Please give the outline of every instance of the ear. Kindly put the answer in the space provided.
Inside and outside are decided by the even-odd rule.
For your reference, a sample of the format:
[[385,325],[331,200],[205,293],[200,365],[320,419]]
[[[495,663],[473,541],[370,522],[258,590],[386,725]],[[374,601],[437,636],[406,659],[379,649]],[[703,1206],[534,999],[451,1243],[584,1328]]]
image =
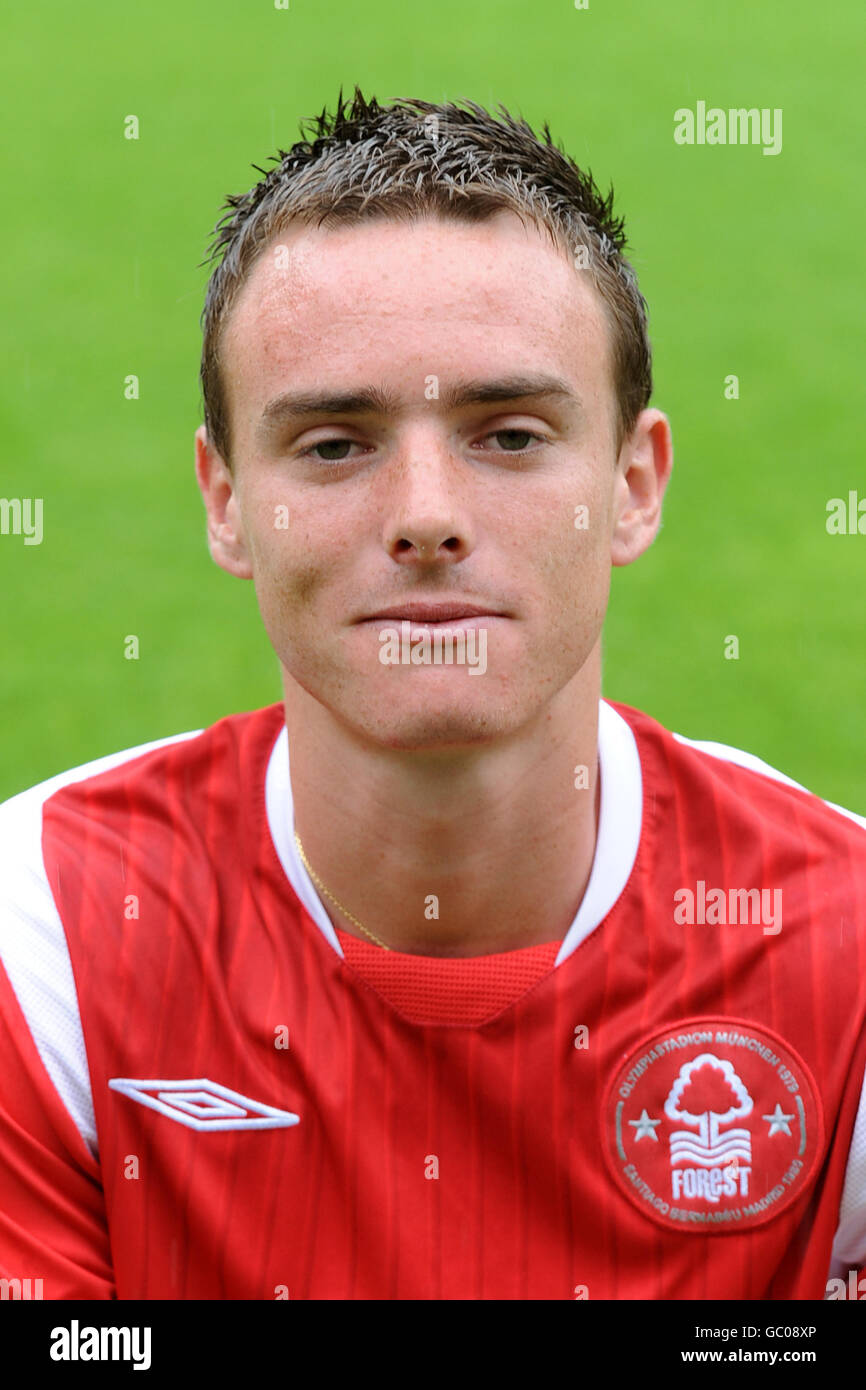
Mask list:
[[667,417],[661,411],[648,409],[641,413],[631,433],[622,446],[617,464],[611,549],[612,564],[618,566],[629,564],[643,554],[655,538],[661,523],[662,501],[673,466],[673,452],[671,432]]
[[211,555],[216,564],[231,574],[244,579],[251,579],[253,575],[236,493],[236,483],[226,463],[208,440],[206,429],[203,424],[195,433],[195,466],[196,476],[206,509],[208,542]]

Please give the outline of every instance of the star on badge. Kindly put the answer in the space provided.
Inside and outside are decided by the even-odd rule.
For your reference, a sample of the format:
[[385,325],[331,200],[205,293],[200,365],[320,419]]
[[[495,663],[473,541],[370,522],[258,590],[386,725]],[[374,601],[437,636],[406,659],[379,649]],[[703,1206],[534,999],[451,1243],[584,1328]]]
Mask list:
[[780,1104],[777,1102],[774,1113],[773,1114],[761,1116],[764,1120],[769,1122],[770,1128],[767,1137],[771,1137],[777,1132],[792,1137],[789,1122],[794,1119],[794,1115],[782,1112]]
[[661,1123],[661,1119],[651,1119],[648,1115],[647,1110],[644,1108],[638,1120],[631,1120],[627,1122],[635,1128],[635,1140],[636,1142],[643,1137],[649,1137],[658,1143],[658,1137],[655,1131],[655,1127]]

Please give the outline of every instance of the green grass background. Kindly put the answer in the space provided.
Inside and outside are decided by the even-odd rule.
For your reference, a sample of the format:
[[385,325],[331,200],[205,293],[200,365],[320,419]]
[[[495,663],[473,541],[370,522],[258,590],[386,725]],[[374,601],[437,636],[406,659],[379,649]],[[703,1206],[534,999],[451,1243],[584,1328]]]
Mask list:
[[[499,102],[550,128],[605,189],[612,180],[651,317],[656,379],[655,401],[672,419],[676,463],[661,536],[640,563],[615,573],[606,633],[604,694],[642,708],[682,734],[744,746],[831,800],[866,813],[862,726],[866,694],[866,537],[826,534],[826,500],[866,486],[860,436],[864,290],[862,64],[864,29],[861,0],[838,0],[832,10],[778,3],[618,0],[577,11],[569,0],[441,0],[433,6],[390,0],[292,0],[289,10],[217,0],[126,6],[88,0],[76,7],[23,7],[6,14],[0,72],[4,129],[2,456],[1,496],[45,498],[45,542],[0,535],[2,639],[0,798],[86,760],[281,698],[277,663],[259,620],[253,588],[224,575],[210,561],[193,465],[205,248],[225,193],[243,191],[258,177],[250,167],[297,138],[297,124],[358,82],[367,94]],[[676,147],[672,137],[674,109],[707,105],[784,108],[783,153],[771,159],[757,147]],[[738,373],[741,400],[724,400],[723,378]],[[123,638],[139,635],[141,660],[124,660]],[[123,378],[137,373],[141,400],[124,400]],[[141,139],[123,139],[123,118],[138,115]],[[726,635],[739,636],[740,660],[723,659]]]

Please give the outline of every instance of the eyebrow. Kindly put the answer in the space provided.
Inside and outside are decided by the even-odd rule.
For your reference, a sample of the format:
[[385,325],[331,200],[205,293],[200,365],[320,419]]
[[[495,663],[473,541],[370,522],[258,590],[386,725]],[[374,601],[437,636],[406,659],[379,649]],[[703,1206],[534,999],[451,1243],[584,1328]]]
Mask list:
[[[282,426],[313,416],[380,414],[396,413],[398,406],[397,396],[376,386],[367,386],[356,390],[341,392],[284,392],[265,405],[256,432],[263,438]],[[566,381],[546,375],[523,375],[492,380],[482,379],[461,382],[443,390],[439,398],[447,411],[473,404],[481,404],[529,399],[568,399],[579,409],[581,402]]]

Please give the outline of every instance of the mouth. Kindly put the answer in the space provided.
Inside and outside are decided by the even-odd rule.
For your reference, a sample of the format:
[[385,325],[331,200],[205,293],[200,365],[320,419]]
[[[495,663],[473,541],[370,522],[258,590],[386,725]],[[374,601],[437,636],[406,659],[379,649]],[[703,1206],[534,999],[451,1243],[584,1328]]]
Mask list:
[[414,625],[432,628],[439,626],[480,627],[507,616],[500,612],[464,602],[444,600],[440,602],[410,601],[379,610],[357,621],[382,625],[408,621]]

